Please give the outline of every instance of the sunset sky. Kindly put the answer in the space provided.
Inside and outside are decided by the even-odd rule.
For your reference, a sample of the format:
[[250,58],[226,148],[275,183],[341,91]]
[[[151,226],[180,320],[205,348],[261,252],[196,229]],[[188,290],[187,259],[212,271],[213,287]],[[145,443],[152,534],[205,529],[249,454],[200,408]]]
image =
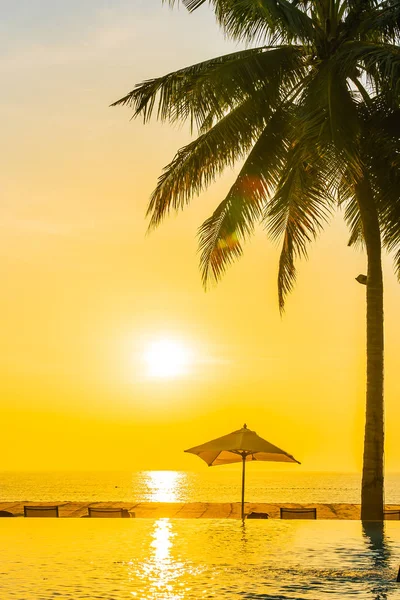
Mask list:
[[[1,80],[2,151],[0,260],[2,277],[0,378],[2,417],[0,424],[1,470],[81,469],[206,469],[204,464],[181,451],[248,424],[249,428],[299,458],[302,470],[353,471],[361,468],[365,393],[365,288],[353,279],[366,271],[364,253],[347,246],[347,233],[340,213],[310,250],[310,261],[299,263],[298,282],[288,301],[284,318],[279,315],[276,285],[278,251],[261,228],[240,259],[216,288],[204,293],[199,274],[196,235],[197,228],[227,192],[235,174],[229,172],[181,214],[166,221],[158,231],[146,236],[145,208],[158,176],[178,148],[190,140],[188,129],[130,120],[129,108],[109,108],[110,104],[133,88],[135,83],[232,50],[236,47],[223,38],[208,7],[189,16],[183,8],[171,10],[159,0],[5,0],[2,4],[0,68]],[[399,471],[400,373],[400,286],[394,277],[391,258],[385,257],[386,387],[386,466],[389,471]],[[186,363],[169,373],[156,371],[164,347]]]

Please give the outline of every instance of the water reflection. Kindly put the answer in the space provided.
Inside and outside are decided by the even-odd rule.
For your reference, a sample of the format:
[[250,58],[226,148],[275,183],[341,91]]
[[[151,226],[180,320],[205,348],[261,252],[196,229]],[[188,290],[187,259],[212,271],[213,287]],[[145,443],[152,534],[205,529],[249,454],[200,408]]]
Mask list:
[[386,523],[385,528],[365,528],[362,536],[360,523],[356,521],[285,521],[273,520],[241,522],[235,519],[133,519],[121,521],[94,519],[58,519],[57,528],[51,519],[5,519],[1,526],[0,562],[2,575],[0,599],[31,600],[55,598],[161,600],[198,600],[207,598],[217,600],[290,600],[399,600],[399,585],[395,581],[400,553],[400,531],[395,523]]
[[153,541],[150,546],[154,549],[154,557],[155,561],[161,563],[170,557],[170,549],[172,545],[171,539],[173,535],[170,520],[166,518],[164,519],[159,519],[154,523]]
[[182,489],[185,482],[185,475],[183,472],[175,471],[148,471],[144,473],[145,477],[145,484],[147,488],[146,495],[146,499],[153,502],[179,502],[182,498]]
[[[372,600],[387,600],[389,591],[396,583],[391,582],[390,561],[391,553],[389,544],[385,534],[385,527],[384,522],[370,522],[364,521],[362,524],[364,538],[367,543],[367,547],[369,551],[369,556],[372,572],[379,574],[379,583],[372,582],[370,591]],[[390,581],[390,589],[388,584]]]
[[241,549],[244,553],[246,549],[246,545],[248,541],[247,534],[246,525],[247,525],[245,520],[242,520],[241,523],[240,527],[241,529]]
[[183,571],[183,563],[174,560],[170,553],[173,545],[172,541],[175,536],[172,527],[171,521],[167,518],[163,518],[155,521],[152,534],[152,540],[150,544],[151,552],[148,562],[143,565],[143,577],[147,585],[147,593],[146,598],[162,599],[169,600],[181,600],[184,596],[184,590],[176,591]]

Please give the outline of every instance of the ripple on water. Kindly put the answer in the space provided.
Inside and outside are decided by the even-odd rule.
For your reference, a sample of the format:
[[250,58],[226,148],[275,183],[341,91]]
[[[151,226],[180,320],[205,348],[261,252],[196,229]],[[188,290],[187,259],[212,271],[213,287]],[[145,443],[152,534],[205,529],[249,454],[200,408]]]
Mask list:
[[2,522],[2,543],[0,547],[0,561],[2,565],[1,600],[95,599],[110,600],[195,600],[210,598],[217,600],[331,600],[358,597],[362,600],[400,600],[400,589],[395,583],[400,553],[400,526],[396,523],[387,523],[384,530],[368,534],[358,522],[311,521],[252,521],[242,525],[239,521],[147,519],[136,520],[14,519]]

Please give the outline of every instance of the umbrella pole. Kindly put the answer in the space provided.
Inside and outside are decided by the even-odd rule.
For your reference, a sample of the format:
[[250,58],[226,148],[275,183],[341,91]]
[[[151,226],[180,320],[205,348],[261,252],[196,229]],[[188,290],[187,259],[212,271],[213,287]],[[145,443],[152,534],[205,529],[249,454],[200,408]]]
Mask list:
[[244,453],[243,452],[242,459],[242,502],[241,517],[243,521],[244,519],[244,504],[245,484],[245,469],[246,457]]

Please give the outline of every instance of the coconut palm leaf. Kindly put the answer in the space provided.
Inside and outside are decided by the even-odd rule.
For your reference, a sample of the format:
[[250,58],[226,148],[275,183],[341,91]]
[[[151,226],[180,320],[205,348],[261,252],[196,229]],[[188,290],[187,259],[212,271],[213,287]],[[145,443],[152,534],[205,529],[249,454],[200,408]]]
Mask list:
[[[218,22],[227,34],[234,39],[243,41],[244,40],[280,39],[282,41],[292,42],[298,40],[309,40],[315,38],[316,28],[308,14],[297,7],[295,3],[287,0],[208,0],[213,5]],[[207,0],[181,0],[187,9],[192,12],[204,4]],[[176,4],[176,0],[169,0],[170,6]]]
[[212,118],[220,118],[229,110],[233,108],[251,93],[259,88],[268,85],[277,89],[281,86],[293,86],[305,69],[301,47],[283,46],[278,48],[261,47],[242,51],[200,63],[157,78],[143,82],[126,95],[112,104],[112,106],[127,105],[133,109],[133,117],[142,116],[145,122],[155,113],[158,119],[172,122],[190,120],[193,127],[194,123],[200,128]]
[[400,243],[400,168],[392,166],[389,170],[387,167],[388,161],[385,166],[377,161],[371,161],[370,169],[374,177],[373,182],[376,200],[378,204],[378,208],[381,226],[382,238],[383,245],[389,252],[394,254],[395,258],[395,271],[400,282],[400,265],[399,261]]
[[394,263],[395,270],[397,277],[398,281],[400,282],[400,247],[396,253],[395,252]]
[[279,263],[278,280],[279,309],[283,311],[287,294],[291,291],[296,279],[295,259],[302,257],[307,258],[307,251],[309,243],[315,239],[333,211],[335,200],[325,174],[331,167],[317,156],[308,154],[299,142],[290,152],[285,167],[274,196],[268,206],[265,217],[267,231],[273,240],[283,240]]
[[379,215],[383,246],[390,252],[395,254],[395,269],[398,276],[400,275],[398,262],[396,258],[400,245],[400,109],[392,104],[393,96],[386,97],[381,95],[372,100],[363,111],[364,125],[363,147],[364,157],[364,162],[368,167],[369,175]]
[[255,144],[230,191],[211,216],[202,225],[199,230],[199,246],[201,253],[200,261],[203,282],[206,287],[211,279],[218,280],[226,270],[227,266],[242,255],[243,248],[242,243],[253,233],[255,224],[261,220],[264,205],[279,180],[289,145],[284,138],[290,116],[287,109],[282,107],[271,116],[264,130]]
[[353,190],[353,194],[351,198],[347,202],[344,214],[345,221],[347,222],[350,232],[350,236],[348,242],[348,246],[358,246],[362,247],[364,245],[364,241],[362,223],[356,198],[354,194],[354,187]]
[[400,0],[394,0],[383,2],[368,2],[373,5],[359,22],[358,32],[361,38],[369,34],[375,39],[379,36],[381,40],[382,38],[387,42],[395,43],[398,39],[400,34]]
[[180,149],[170,164],[166,166],[151,197],[147,213],[151,215],[150,228],[157,226],[172,207],[176,210],[183,208],[194,195],[198,194],[203,190],[228,166],[233,166],[237,160],[245,156],[261,132],[274,103],[275,97],[269,98],[268,89],[262,89],[226,115],[211,128],[185,147]]
[[342,74],[349,76],[353,73],[357,73],[357,69],[365,72],[370,82],[379,92],[379,88],[384,82],[386,86],[395,87],[397,92],[399,91],[400,69],[400,50],[398,46],[394,44],[386,44],[354,40],[343,43],[335,55],[335,61]]
[[316,152],[321,156],[328,152],[332,145],[336,148],[337,154],[344,156],[348,163],[348,167],[352,167],[355,173],[360,173],[361,168],[358,141],[359,143],[360,128],[356,96],[352,91],[346,77],[339,73],[337,66],[329,61],[325,62],[316,67],[304,82],[302,93],[298,105],[298,134],[303,147],[307,147],[309,152]]

